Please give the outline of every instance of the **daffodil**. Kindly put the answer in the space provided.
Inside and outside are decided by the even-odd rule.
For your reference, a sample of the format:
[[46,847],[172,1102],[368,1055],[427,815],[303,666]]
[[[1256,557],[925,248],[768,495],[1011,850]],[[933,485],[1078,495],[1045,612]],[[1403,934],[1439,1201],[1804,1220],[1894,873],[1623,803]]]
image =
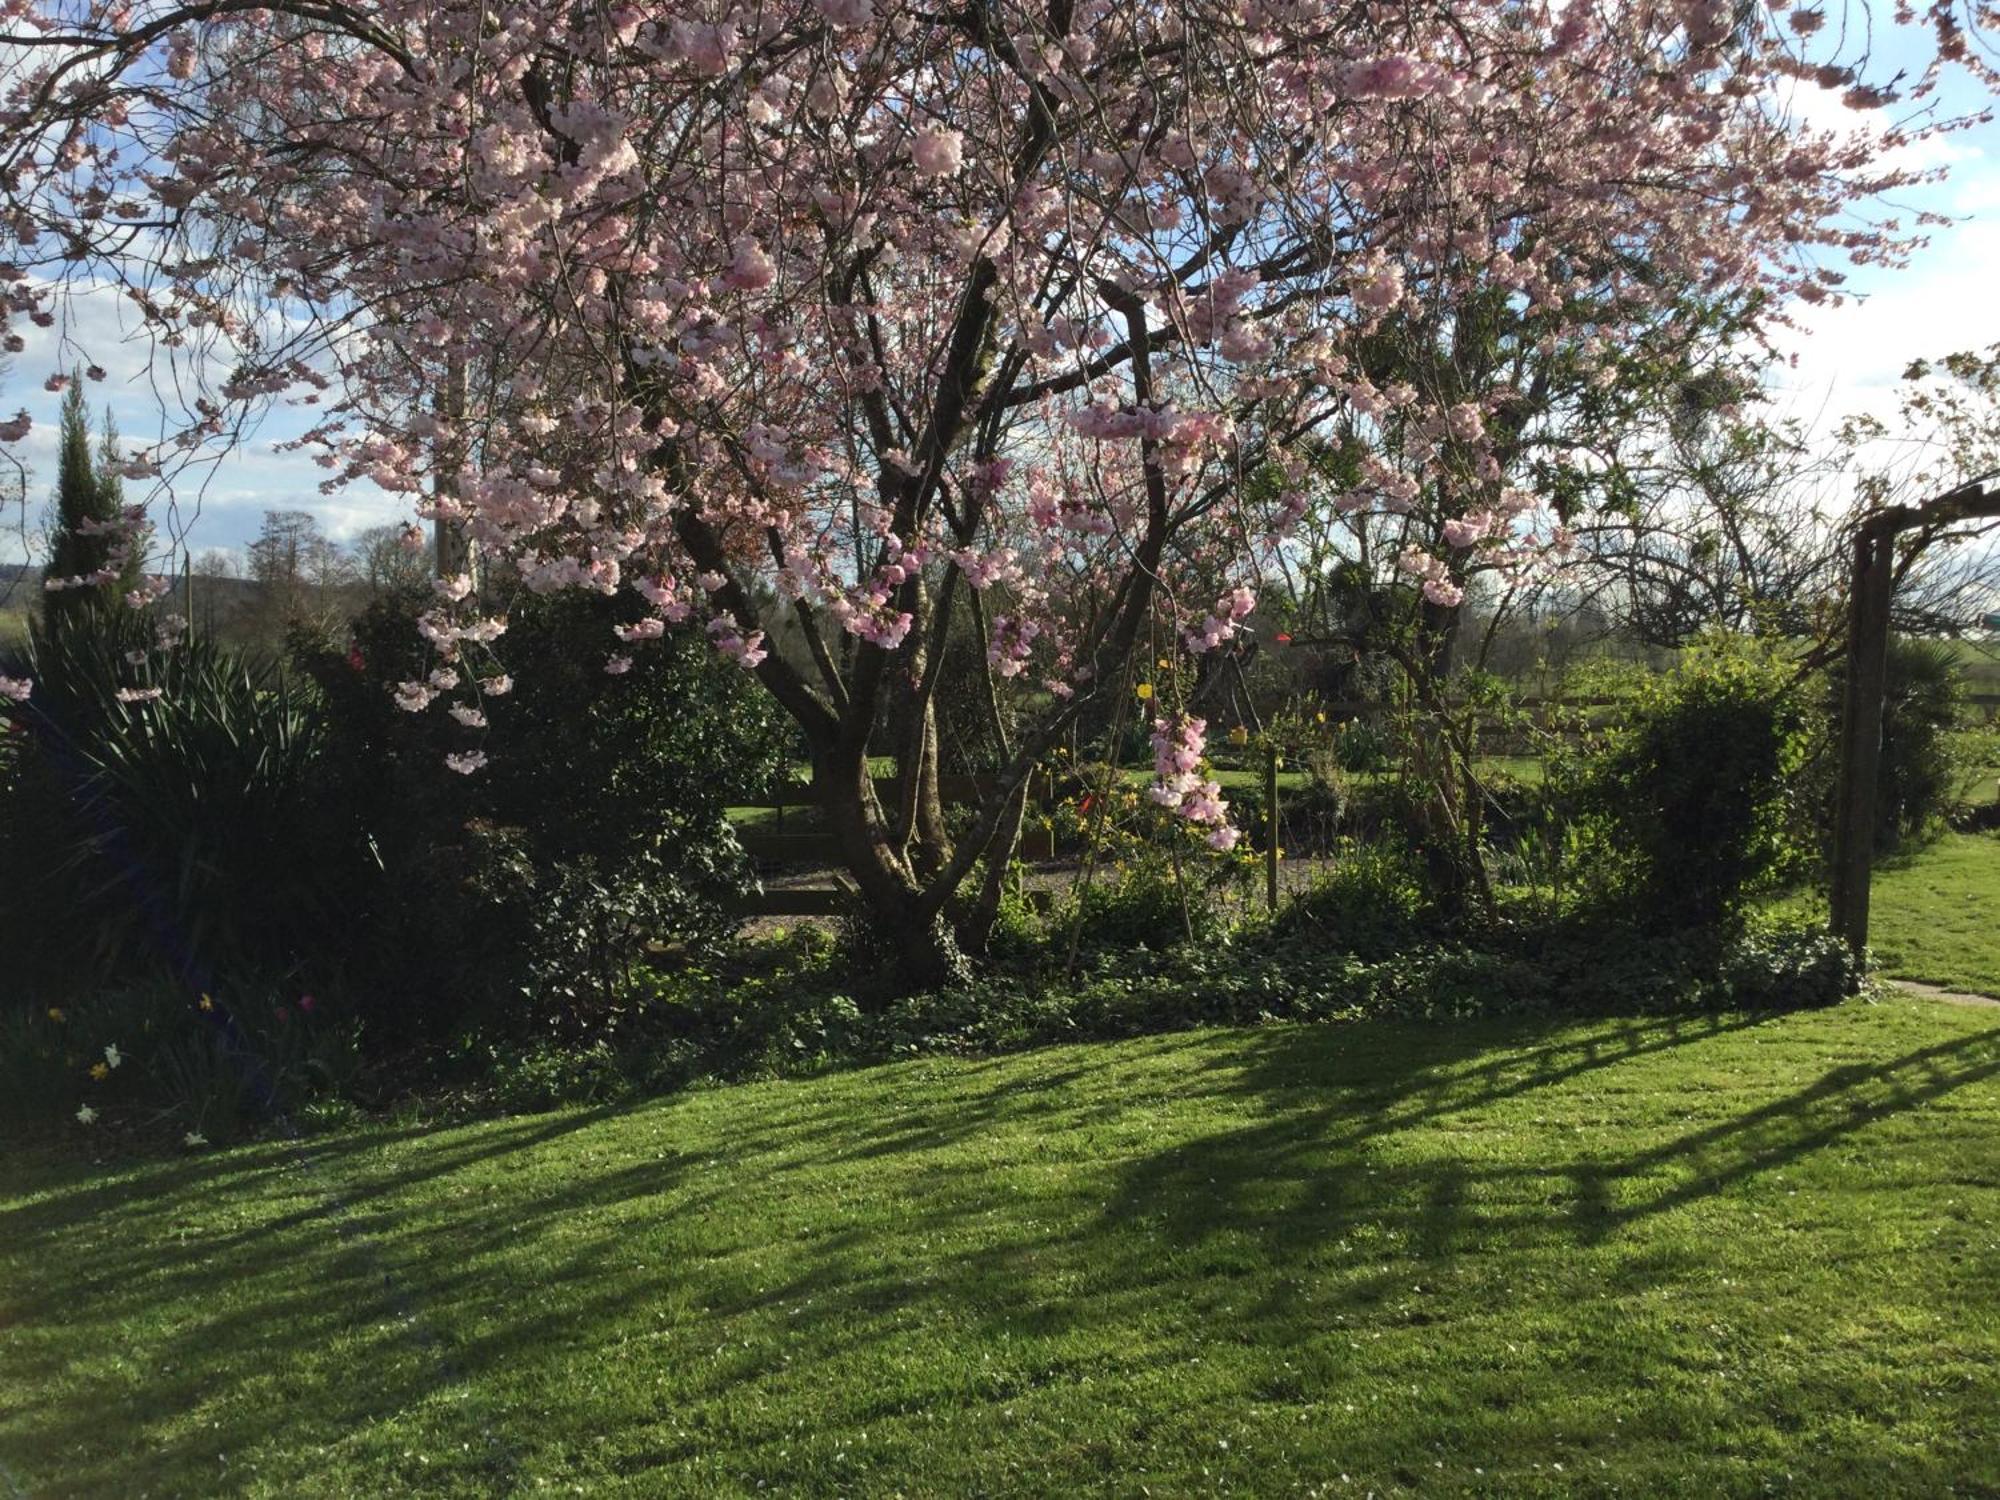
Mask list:
[[109,1068],[114,1069],[121,1065],[123,1058],[116,1044],[107,1044],[104,1049],[104,1059]]
[[89,1075],[94,1081],[102,1082],[108,1078],[111,1069],[104,1063],[100,1062],[92,1065],[89,1070]]
[[61,1024],[66,1018],[66,1014],[62,1008],[53,1006],[48,1008],[47,1014],[50,1020]]
[[1152,683],[1139,683],[1135,690],[1137,698],[1141,701],[1150,701],[1154,695],[1154,689]]

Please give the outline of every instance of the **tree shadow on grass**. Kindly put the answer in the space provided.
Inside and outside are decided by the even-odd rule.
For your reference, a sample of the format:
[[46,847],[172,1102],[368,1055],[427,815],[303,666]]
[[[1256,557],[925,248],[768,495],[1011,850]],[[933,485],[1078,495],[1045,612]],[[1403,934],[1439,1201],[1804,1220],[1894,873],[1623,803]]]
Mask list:
[[[1749,1105],[1692,1093],[1680,1128],[1620,1136],[1615,1090],[1682,1046],[1763,1023],[1714,1018],[1551,1025],[1276,1027],[1227,1037],[1195,1034],[969,1065],[910,1064],[758,1091],[756,1124],[712,1095],[443,1132],[367,1134],[305,1145],[319,1171],[300,1171],[291,1148],[258,1147],[107,1183],[79,1182],[0,1213],[0,1249],[35,1274],[0,1291],[0,1359],[15,1396],[0,1404],[0,1446],[37,1494],[155,1492],[220,1493],[247,1483],[237,1462],[261,1459],[267,1488],[311,1489],[307,1451],[359,1456],[381,1489],[500,1494],[551,1472],[628,1476],[657,1469],[691,1475],[731,1454],[730,1483],[792,1477],[800,1410],[830,1430],[873,1430],[941,1412],[972,1424],[1070,1388],[1138,1389],[1219,1335],[1255,1350],[1266,1400],[1304,1379],[1342,1380],[1348,1367],[1305,1348],[1341,1319],[1432,1317],[1410,1291],[1476,1254],[1589,1252],[1666,1215],[1688,1211],[2000,1072],[2000,1039],[1988,1032],[1837,1068]],[[657,1379],[643,1405],[596,1407],[602,1451],[536,1415],[590,1368]],[[1158,1396],[1131,1398],[1135,1434],[1171,1421]],[[1674,1275],[1673,1246],[1621,1264]],[[1540,1108],[1611,1118],[1539,1119]],[[414,1458],[412,1429],[437,1440]]]

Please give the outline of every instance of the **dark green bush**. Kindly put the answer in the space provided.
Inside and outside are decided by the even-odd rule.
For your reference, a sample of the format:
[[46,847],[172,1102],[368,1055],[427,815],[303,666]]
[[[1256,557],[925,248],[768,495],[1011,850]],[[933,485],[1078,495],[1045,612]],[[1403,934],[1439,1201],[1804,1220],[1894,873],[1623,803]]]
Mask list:
[[[1642,937],[1582,926],[1572,931],[1536,931],[1486,949],[1427,942],[1376,962],[1272,928],[1240,942],[1221,941],[1170,951],[1142,949],[1088,953],[1073,974],[988,972],[968,987],[896,997],[878,1010],[862,1010],[850,995],[856,976],[828,943],[801,940],[739,950],[740,962],[655,976],[646,1002],[632,1007],[616,1040],[621,1074],[641,1090],[677,1087],[699,1079],[741,1080],[926,1054],[981,1054],[1065,1041],[1128,1037],[1200,1026],[1393,1018],[1453,1021],[1500,1015],[1662,1014],[1798,1008],[1831,1004],[1858,990],[1860,974],[1847,947],[1815,927],[1734,935],[1685,933]],[[550,1058],[535,1054],[507,1067],[510,1091],[523,1075],[548,1080],[559,1068]],[[588,1097],[602,1097],[606,1083],[593,1052]]]
[[[8,984],[24,995],[171,975],[187,993],[217,988],[219,974],[272,977],[295,973],[316,948],[338,933],[341,915],[321,880],[313,778],[325,745],[312,698],[273,669],[198,638],[169,650],[149,650],[152,623],[128,610],[92,626],[34,638],[27,667],[37,686],[25,704],[0,703],[11,752],[0,772],[0,939],[19,958]],[[120,701],[119,691],[160,691],[154,701]]]
[[1388,737],[1379,727],[1364,720],[1356,719],[1341,725],[1334,738],[1334,751],[1340,769],[1349,774],[1364,774],[1379,771],[1387,767],[1390,760],[1390,743]]
[[751,879],[724,809],[762,795],[784,767],[791,744],[772,707],[740,669],[719,660],[697,632],[681,631],[634,651],[631,672],[613,677],[601,670],[617,625],[638,617],[640,601],[570,594],[517,601],[504,642],[513,693],[485,701],[489,724],[477,740],[490,759],[478,776],[455,777],[442,763],[448,750],[465,749],[474,737],[438,710],[407,714],[393,703],[394,684],[423,676],[433,662],[413,626],[423,601],[386,602],[357,620],[351,649],[301,648],[296,655],[318,683],[327,705],[330,756],[322,797],[349,817],[342,845],[329,852],[368,943],[353,954],[345,976],[379,1029],[392,1037],[441,1036],[477,1012],[496,1035],[534,1025],[573,1033],[585,1014],[617,1003],[647,943],[712,941],[734,925],[728,907]]
[[1808,721],[1786,665],[1727,648],[1697,653],[1676,672],[1647,683],[1586,769],[1578,803],[1595,824],[1590,875],[1612,910],[1624,920],[1656,931],[1729,927],[1740,920],[1748,898],[1809,862],[1813,853],[1801,839],[1801,771],[1809,756]]
[[[1887,852],[1938,827],[1954,803],[1965,767],[1954,734],[1966,705],[1963,675],[1951,644],[1900,636],[1891,639],[1887,655],[1874,840],[1877,852]],[[1829,673],[1826,706],[1828,744],[1834,746],[1843,709],[1845,662]],[[1832,798],[1837,794],[1838,767],[1829,753],[1822,766],[1825,815],[1831,827]]]

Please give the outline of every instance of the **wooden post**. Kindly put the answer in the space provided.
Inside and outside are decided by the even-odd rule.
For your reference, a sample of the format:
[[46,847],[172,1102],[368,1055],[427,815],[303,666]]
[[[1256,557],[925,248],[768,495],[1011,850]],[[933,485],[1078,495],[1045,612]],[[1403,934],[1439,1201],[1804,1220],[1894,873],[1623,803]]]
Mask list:
[[1854,541],[1849,635],[1841,733],[1841,761],[1836,805],[1830,917],[1832,929],[1858,955],[1865,951],[1868,936],[1870,883],[1893,575],[1894,531],[1890,526],[1862,526]]
[[1280,753],[1277,745],[1273,743],[1268,746],[1265,780],[1265,797],[1267,824],[1266,874],[1267,911],[1274,916],[1278,906],[1279,874],[1279,812],[1278,773],[1280,762]]
[[1871,513],[1856,530],[1850,591],[1847,663],[1840,745],[1841,760],[1835,819],[1829,924],[1857,955],[1864,955],[1868,936],[1870,884],[1891,604],[1895,583],[1895,535],[1914,526],[1925,528],[1918,546],[1934,541],[1946,525],[1970,519],[2000,517],[2000,496],[1987,488],[1997,475],[1986,474],[1916,507],[1893,506]]

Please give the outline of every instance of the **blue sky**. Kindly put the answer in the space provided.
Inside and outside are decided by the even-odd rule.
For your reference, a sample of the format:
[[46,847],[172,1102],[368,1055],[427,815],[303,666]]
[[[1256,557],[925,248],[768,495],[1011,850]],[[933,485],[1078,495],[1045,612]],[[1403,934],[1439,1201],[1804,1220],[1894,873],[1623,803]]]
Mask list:
[[[1987,124],[1917,148],[1915,164],[1948,166],[1949,180],[1905,195],[1907,205],[1951,213],[1961,221],[1931,232],[1931,241],[1905,273],[1865,272],[1850,283],[1860,299],[1843,307],[1806,310],[1803,332],[1783,335],[1782,347],[1797,354],[1797,367],[1780,375],[1773,393],[1778,410],[1824,426],[1851,412],[1894,413],[1896,379],[1913,358],[2000,343],[2000,299],[1994,295],[1994,268],[2000,265],[2000,125]],[[196,552],[215,547],[239,549],[256,533],[265,509],[314,510],[331,536],[345,540],[369,526],[405,518],[407,505],[369,486],[352,486],[329,497],[318,492],[325,474],[308,456],[277,451],[306,424],[301,415],[280,408],[272,412],[242,446],[203,472],[180,476],[170,491],[152,497],[164,531],[183,537]],[[141,440],[160,430],[159,406],[148,377],[147,344],[127,339],[114,298],[86,295],[71,300],[53,330],[26,329],[28,344],[0,391],[0,412],[26,406],[36,421],[19,454],[33,466],[26,509],[32,527],[54,481],[57,397],[41,388],[49,373],[67,366],[84,350],[110,373],[90,391],[94,405],[110,404],[124,433]],[[1849,117],[1816,90],[1802,89],[1794,103],[1809,118],[1830,123]],[[1984,101],[1978,88],[1958,79],[1944,92],[1946,109],[1971,110]],[[0,562],[21,559],[20,517],[8,516],[0,533]],[[1890,35],[1882,59],[1891,66],[1918,53],[1907,38]]]

